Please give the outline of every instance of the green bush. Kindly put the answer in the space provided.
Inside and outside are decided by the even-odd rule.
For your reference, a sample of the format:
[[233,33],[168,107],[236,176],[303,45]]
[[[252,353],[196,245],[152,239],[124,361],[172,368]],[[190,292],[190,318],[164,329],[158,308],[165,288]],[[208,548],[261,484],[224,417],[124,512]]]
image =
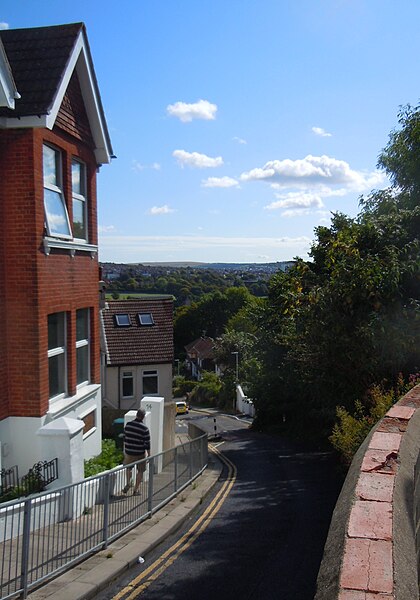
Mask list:
[[338,421],[334,426],[332,434],[329,438],[333,446],[340,454],[345,464],[349,465],[351,462],[355,453],[372,428],[386,413],[396,401],[405,394],[412,385],[411,379],[407,386],[401,376],[397,385],[394,389],[385,390],[383,386],[375,385],[371,388],[364,403],[359,400],[355,402],[355,410],[353,415],[348,412],[344,407],[337,407],[336,412]]
[[122,450],[118,449],[114,440],[110,439],[104,439],[102,442],[102,453],[96,457],[85,461],[84,466],[84,471],[85,477],[89,477],[111,469],[122,464],[123,458],[123,454]]
[[218,400],[222,385],[219,377],[213,372],[204,372],[202,379],[196,385],[189,395],[189,402],[204,405],[217,405]]
[[197,383],[196,381],[191,380],[187,380],[184,376],[176,375],[173,379],[173,394],[174,398],[179,398],[184,396],[193,390]]

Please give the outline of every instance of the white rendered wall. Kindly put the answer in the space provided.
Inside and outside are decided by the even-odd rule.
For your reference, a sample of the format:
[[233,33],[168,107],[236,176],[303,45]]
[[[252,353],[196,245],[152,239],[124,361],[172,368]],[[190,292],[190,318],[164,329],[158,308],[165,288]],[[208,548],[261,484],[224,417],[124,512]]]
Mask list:
[[83,460],[101,454],[102,429],[101,424],[102,417],[101,412],[101,389],[99,385],[89,385],[80,389],[75,396],[60,400],[52,404],[47,414],[42,417],[9,417],[0,421],[0,437],[2,456],[2,468],[9,468],[17,464],[20,476],[24,475],[35,463],[45,459],[37,431],[44,425],[62,417],[69,417],[75,419],[82,419],[91,412],[95,410],[95,427],[83,436]]
[[[112,408],[119,408],[126,411],[137,410],[143,397],[142,379],[144,371],[157,371],[158,375],[158,391],[155,397],[163,397],[166,404],[172,402],[172,364],[151,364],[149,365],[130,365],[118,367],[106,367],[106,394],[105,403]],[[132,398],[122,398],[120,377],[123,371],[129,371],[133,372],[134,384],[134,394]]]

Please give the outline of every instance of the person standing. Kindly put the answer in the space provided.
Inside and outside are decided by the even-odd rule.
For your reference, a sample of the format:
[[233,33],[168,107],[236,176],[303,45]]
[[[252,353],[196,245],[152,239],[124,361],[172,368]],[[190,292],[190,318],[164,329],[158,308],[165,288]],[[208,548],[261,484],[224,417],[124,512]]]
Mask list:
[[[140,408],[137,412],[135,419],[128,422],[124,429],[124,459],[123,464],[128,465],[146,458],[148,456],[150,456],[150,433],[148,428],[143,422],[146,412]],[[146,460],[136,465],[137,473],[133,493],[133,495],[139,495],[139,488],[143,478],[143,474],[146,468]],[[127,482],[122,491],[126,495],[131,486],[131,477],[133,467],[128,467],[126,474]]]

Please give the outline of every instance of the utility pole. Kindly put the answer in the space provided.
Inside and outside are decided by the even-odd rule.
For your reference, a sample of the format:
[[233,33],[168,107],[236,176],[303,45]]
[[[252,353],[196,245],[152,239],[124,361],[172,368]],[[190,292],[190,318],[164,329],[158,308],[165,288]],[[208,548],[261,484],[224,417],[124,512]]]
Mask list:
[[235,385],[235,389],[233,405],[233,410],[235,414],[236,410],[236,397],[237,391],[236,387],[239,383],[239,351],[235,351],[230,354],[235,355],[236,361],[236,372]]

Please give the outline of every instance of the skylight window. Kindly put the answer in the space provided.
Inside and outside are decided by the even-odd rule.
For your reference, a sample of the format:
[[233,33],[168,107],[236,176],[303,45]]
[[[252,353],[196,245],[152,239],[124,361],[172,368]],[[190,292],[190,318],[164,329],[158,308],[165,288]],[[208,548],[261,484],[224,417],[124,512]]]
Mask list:
[[140,325],[148,326],[153,325],[154,325],[154,322],[153,317],[151,313],[139,313],[138,316]]
[[115,319],[117,326],[122,327],[127,327],[131,326],[131,323],[130,318],[128,314],[115,314]]

